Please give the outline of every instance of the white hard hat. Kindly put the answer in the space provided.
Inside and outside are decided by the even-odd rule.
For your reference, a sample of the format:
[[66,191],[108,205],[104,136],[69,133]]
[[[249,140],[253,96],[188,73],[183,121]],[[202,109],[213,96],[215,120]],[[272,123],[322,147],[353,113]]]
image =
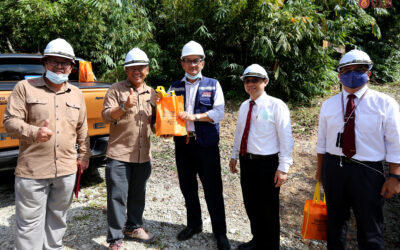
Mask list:
[[149,59],[147,56],[145,52],[138,48],[134,48],[128,52],[125,59],[124,66],[125,67],[140,65],[148,65],[149,63]]
[[245,77],[256,77],[268,79],[268,76],[266,70],[261,66],[257,64],[253,64],[249,66],[248,66],[245,70],[243,74],[240,78],[242,79],[240,80],[244,80]]
[[203,50],[202,46],[198,43],[194,41],[189,41],[191,42],[186,43],[183,48],[182,50],[181,59],[183,59],[183,57],[191,55],[198,55],[202,57],[203,58],[205,58],[204,50]]
[[44,51],[44,57],[48,56],[52,56],[61,57],[73,60],[75,60],[75,56],[74,51],[71,45],[65,40],[61,38],[57,38],[57,39],[50,41],[47,45]]
[[345,54],[341,59],[338,66],[337,70],[339,73],[341,68],[346,66],[351,65],[361,64],[368,65],[368,70],[371,70],[373,66],[373,63],[367,53],[364,52],[359,50],[354,49]]

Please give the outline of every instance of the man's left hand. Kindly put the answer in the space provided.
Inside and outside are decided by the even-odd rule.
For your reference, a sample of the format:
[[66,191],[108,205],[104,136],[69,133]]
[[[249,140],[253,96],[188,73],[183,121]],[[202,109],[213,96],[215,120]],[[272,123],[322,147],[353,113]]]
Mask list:
[[396,178],[390,177],[389,177],[384,184],[381,190],[381,195],[385,198],[389,199],[390,198],[394,195],[400,193],[400,180],[399,182]]
[[77,165],[81,167],[82,171],[86,170],[88,168],[89,164],[89,163],[88,161],[84,161],[79,159],[77,161]]
[[285,173],[279,170],[277,170],[275,174],[274,181],[275,185],[276,183],[275,187],[280,187],[287,179],[287,173]]
[[178,117],[186,121],[195,121],[195,116],[194,114],[190,114],[186,112],[180,112],[178,115]]

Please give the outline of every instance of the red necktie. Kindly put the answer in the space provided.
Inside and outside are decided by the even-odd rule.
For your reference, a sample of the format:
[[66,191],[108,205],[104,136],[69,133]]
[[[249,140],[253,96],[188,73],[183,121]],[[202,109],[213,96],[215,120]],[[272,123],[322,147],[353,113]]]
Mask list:
[[255,103],[252,99],[250,102],[249,110],[247,116],[245,128],[243,133],[240,148],[240,155],[243,156],[246,154],[247,150],[248,134],[249,136],[250,125],[252,110]]
[[347,122],[344,129],[343,138],[343,146],[342,150],[345,156],[349,158],[350,158],[356,154],[355,133],[355,112],[353,112],[355,108],[354,99],[356,96],[352,94],[353,95],[348,95],[348,99],[349,99],[347,103],[346,110],[345,121],[348,121]]

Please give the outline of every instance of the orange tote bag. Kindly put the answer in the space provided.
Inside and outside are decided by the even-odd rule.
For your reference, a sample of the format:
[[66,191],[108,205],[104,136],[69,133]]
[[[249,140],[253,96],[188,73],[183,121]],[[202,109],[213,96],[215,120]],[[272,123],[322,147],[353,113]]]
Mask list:
[[92,65],[90,61],[79,61],[79,82],[94,82],[94,74],[92,69]]
[[323,201],[320,200],[320,185],[318,181],[315,188],[313,200],[306,200],[304,208],[303,222],[301,235],[305,239],[322,240],[327,240],[327,222],[328,224],[327,209],[325,200],[325,196]]
[[183,96],[177,96],[173,93],[170,97],[166,94],[164,89],[158,86],[157,91],[163,93],[163,96],[157,104],[156,129],[156,136],[164,135],[168,135],[181,136],[187,135],[187,132],[184,120],[177,117],[177,114],[184,111],[184,105]]

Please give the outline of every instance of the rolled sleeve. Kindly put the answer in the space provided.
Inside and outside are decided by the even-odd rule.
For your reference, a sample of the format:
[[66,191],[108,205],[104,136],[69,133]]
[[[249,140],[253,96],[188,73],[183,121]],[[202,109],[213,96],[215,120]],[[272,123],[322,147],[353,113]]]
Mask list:
[[384,137],[386,150],[386,160],[387,162],[399,164],[400,162],[400,115],[399,106],[397,102],[393,100],[393,101],[389,103],[389,107],[386,118],[385,125]]
[[318,130],[318,136],[317,141],[316,152],[319,154],[325,154],[326,152],[326,128],[327,126],[325,117],[323,116],[324,112],[324,103],[321,108],[319,119]]
[[92,154],[90,148],[90,138],[88,132],[87,115],[87,111],[85,101],[83,95],[81,95],[81,106],[78,123],[77,128],[77,143],[79,146],[79,159],[88,162],[90,157]]
[[111,117],[111,112],[112,108],[120,106],[117,98],[117,94],[115,89],[115,85],[114,85],[110,87],[106,94],[103,107],[102,114],[102,118],[105,123],[112,123],[117,121]]
[[279,163],[278,170],[287,173],[290,167],[293,163],[293,159],[291,156],[293,148],[294,143],[292,135],[291,123],[289,110],[286,105],[282,102],[277,111],[277,115],[276,126],[277,132],[279,139],[279,144],[280,150],[278,155],[279,157]]
[[239,109],[238,121],[236,125],[235,136],[234,140],[234,144],[232,150],[231,158],[234,159],[238,159],[240,150],[240,145],[241,139],[243,132],[243,127],[240,123],[239,121],[240,115],[240,111]]
[[214,104],[212,109],[206,112],[209,118],[213,120],[213,123],[218,123],[223,119],[224,115],[224,108],[225,104],[223,92],[219,82],[217,82],[216,87],[216,92],[214,98]]
[[17,138],[30,144],[36,142],[37,134],[39,127],[31,125],[26,122],[27,116],[27,108],[25,102],[25,90],[21,80],[15,87],[9,98],[8,102],[7,107],[4,114],[3,123],[6,131],[11,135]]

